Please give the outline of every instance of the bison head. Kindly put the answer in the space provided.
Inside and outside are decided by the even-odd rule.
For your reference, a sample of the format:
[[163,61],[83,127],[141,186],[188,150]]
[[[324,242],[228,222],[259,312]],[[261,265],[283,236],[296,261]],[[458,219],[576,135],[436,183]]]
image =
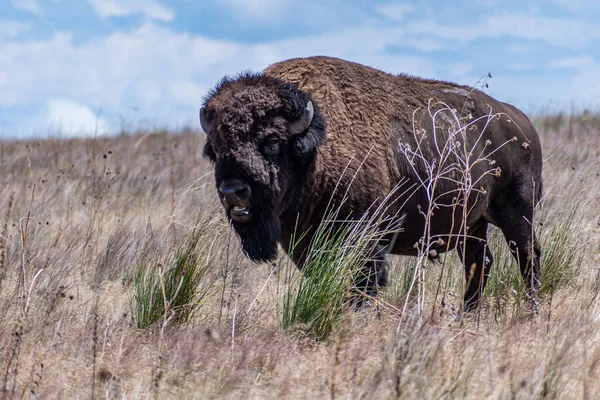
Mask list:
[[243,252],[254,261],[270,261],[275,259],[281,231],[281,216],[289,207],[308,167],[325,138],[325,125],[318,108],[309,95],[294,86],[279,79],[258,74],[247,73],[233,78],[225,78],[208,94],[200,111],[200,123],[207,136],[203,153],[215,166],[215,179],[219,197],[229,220],[241,240]]

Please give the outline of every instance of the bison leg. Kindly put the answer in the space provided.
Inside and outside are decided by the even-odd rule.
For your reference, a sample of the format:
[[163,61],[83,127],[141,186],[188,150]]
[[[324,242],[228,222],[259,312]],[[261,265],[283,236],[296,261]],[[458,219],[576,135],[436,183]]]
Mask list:
[[387,255],[387,247],[377,243],[372,254],[367,257],[367,261],[360,271],[355,286],[357,292],[353,301],[354,305],[361,306],[364,302],[366,296],[373,297],[377,296],[379,288],[386,285],[388,281],[388,269],[386,257]]
[[[496,206],[496,211],[499,216],[497,225],[502,231],[508,244],[512,254],[520,268],[521,274],[527,289],[527,294],[531,302],[532,311],[537,312],[538,301],[540,282],[540,263],[541,249],[530,221],[533,221],[533,203],[529,196],[520,196],[510,201],[501,202]],[[524,189],[523,192],[528,193]]]
[[473,231],[468,233],[469,237],[460,242],[458,248],[459,253],[465,267],[466,289],[464,297],[464,307],[465,311],[470,311],[477,307],[489,276],[491,266],[493,261],[493,257],[487,245],[487,233],[488,223],[484,222]]
[[540,261],[541,251],[539,243],[529,223],[523,220],[523,224],[502,230],[511,252],[519,266],[521,274],[526,286],[527,294],[531,302],[532,311],[537,312],[538,299],[540,284]]

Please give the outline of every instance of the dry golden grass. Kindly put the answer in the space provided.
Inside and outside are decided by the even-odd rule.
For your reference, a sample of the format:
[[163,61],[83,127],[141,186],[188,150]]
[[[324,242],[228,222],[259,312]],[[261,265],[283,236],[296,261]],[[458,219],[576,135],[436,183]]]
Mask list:
[[[568,245],[578,246],[582,259],[575,281],[542,298],[539,316],[528,316],[519,297],[503,299],[504,308],[489,296],[480,312],[465,317],[456,313],[462,298],[462,268],[454,258],[442,306],[440,297],[432,313],[439,266],[427,268],[424,314],[408,313],[399,330],[399,312],[390,306],[404,303],[404,294],[396,281],[383,293],[386,305],[348,313],[329,340],[317,342],[293,330],[279,329],[279,301],[284,271],[293,267],[283,254],[276,266],[251,264],[243,257],[217,203],[210,166],[201,156],[202,137],[197,133],[132,135],[103,139],[0,142],[0,226],[2,230],[0,260],[0,387],[5,398],[498,398],[600,398],[600,275],[599,260],[600,158],[600,124],[566,134],[561,127],[541,132],[545,153],[545,226],[563,218],[573,218],[568,211],[579,203],[576,228],[568,232]],[[196,223],[211,223],[212,248],[207,255],[214,283],[207,299],[188,323],[169,323],[142,330],[132,321],[132,274],[137,267],[149,266],[184,241]],[[395,256],[391,278],[395,281],[408,260]]]

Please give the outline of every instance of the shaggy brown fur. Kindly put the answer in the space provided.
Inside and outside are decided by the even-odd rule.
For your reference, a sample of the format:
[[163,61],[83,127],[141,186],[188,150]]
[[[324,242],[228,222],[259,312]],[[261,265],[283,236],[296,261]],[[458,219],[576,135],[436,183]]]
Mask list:
[[[541,191],[542,154],[538,136],[527,117],[514,107],[496,100],[477,90],[447,82],[423,79],[402,75],[396,76],[362,65],[330,57],[311,57],[285,61],[272,65],[261,74],[240,76],[222,81],[206,99],[202,110],[203,126],[208,136],[204,153],[216,163],[215,174],[218,188],[225,182],[241,182],[248,187],[232,197],[242,204],[251,203],[252,219],[250,223],[233,223],[249,256],[256,260],[272,260],[276,241],[287,249],[295,232],[309,232],[308,238],[291,255],[300,268],[310,240],[310,234],[320,222],[327,207],[331,203],[340,205],[341,218],[357,218],[380,203],[402,182],[411,190],[402,190],[387,199],[390,203],[385,213],[396,219],[405,214],[404,232],[381,243],[367,264],[369,278],[359,284],[370,293],[386,282],[385,253],[416,254],[415,245],[424,235],[424,216],[418,211],[427,209],[430,200],[424,187],[431,177],[428,168],[432,165],[442,168],[469,163],[469,177],[478,185],[468,200],[467,235],[461,229],[462,208],[460,176],[448,174],[436,182],[436,203],[444,207],[435,211],[429,234],[444,239],[438,249],[443,252],[459,233],[468,238],[459,245],[469,280],[465,300],[469,308],[477,303],[493,259],[485,245],[488,222],[503,230],[533,294],[537,292],[540,251],[529,223]],[[464,135],[453,138],[467,149],[462,160],[458,151],[439,166],[440,153],[451,131],[471,123]],[[308,101],[314,105],[315,113],[307,132],[292,135],[287,127],[301,117]],[[277,143],[276,158],[265,153],[265,139]],[[411,160],[408,155],[416,150],[424,158]],[[225,204],[230,197],[220,195]]]

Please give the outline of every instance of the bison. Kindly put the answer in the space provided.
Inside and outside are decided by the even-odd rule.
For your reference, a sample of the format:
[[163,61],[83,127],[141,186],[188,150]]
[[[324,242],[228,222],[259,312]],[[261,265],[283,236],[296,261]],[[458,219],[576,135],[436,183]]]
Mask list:
[[[292,249],[291,258],[302,269],[314,232],[331,203],[339,205],[338,217],[341,221],[355,219],[375,209],[383,210],[387,219],[403,223],[402,233],[382,235],[381,240],[365,258],[366,278],[357,283],[358,290],[372,296],[388,281],[387,254],[416,255],[425,248],[431,256],[456,247],[465,266],[466,288],[464,307],[469,311],[478,305],[494,259],[487,245],[488,224],[500,228],[518,264],[530,295],[535,298],[539,290],[540,247],[532,224],[535,209],[542,191],[542,154],[539,138],[529,119],[518,109],[473,88],[443,81],[424,79],[406,75],[392,75],[367,66],[335,58],[319,56],[293,59],[273,64],[260,73],[245,72],[233,77],[225,77],[207,95],[200,110],[200,124],[207,137],[202,154],[214,164],[216,187],[227,217],[240,239],[243,252],[254,262],[273,261],[277,255],[278,244],[288,250],[299,231],[304,234],[303,240]],[[408,190],[395,190],[400,184]],[[376,207],[387,201],[386,207]]]

